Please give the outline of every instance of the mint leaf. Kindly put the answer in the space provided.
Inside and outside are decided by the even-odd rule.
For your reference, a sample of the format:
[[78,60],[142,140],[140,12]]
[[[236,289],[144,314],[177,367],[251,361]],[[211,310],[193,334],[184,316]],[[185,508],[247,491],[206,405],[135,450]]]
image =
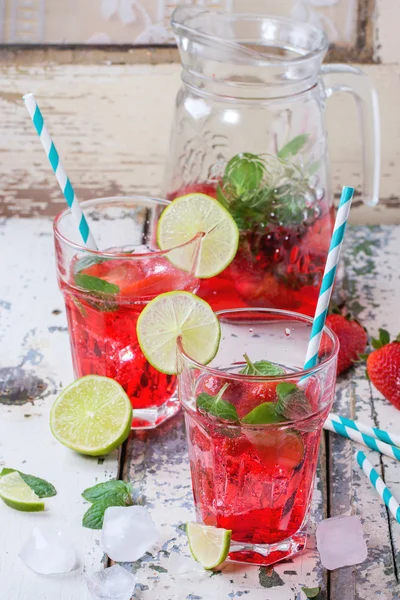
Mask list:
[[32,475],[26,474],[14,469],[10,468],[3,468],[0,474],[0,477],[8,474],[13,472],[17,472],[28,486],[34,491],[39,498],[46,498],[54,496],[57,494],[55,487],[50,483],[45,480]]
[[259,156],[249,153],[240,153],[242,154],[235,155],[227,164],[224,175],[224,183],[233,188],[235,195],[241,196],[258,189],[264,176],[265,168],[264,161]]
[[278,158],[283,160],[288,158],[288,157],[296,155],[306,143],[308,141],[309,135],[307,134],[300,134],[287,143],[277,154]]
[[103,525],[104,515],[105,511],[108,507],[115,506],[126,506],[126,503],[120,495],[116,494],[117,495],[112,495],[106,496],[92,504],[86,512],[83,517],[82,522],[83,527],[94,529],[101,529]]
[[239,373],[252,376],[277,376],[282,375],[286,372],[282,368],[268,361],[257,361],[252,363],[247,354],[244,354],[244,357],[247,363],[247,366],[243,367]]
[[313,588],[301,587],[302,590],[308,599],[317,599],[318,595],[319,596],[321,589],[320,587]]
[[131,500],[131,493],[132,489],[131,485],[123,481],[117,480],[111,480],[106,482],[100,483],[92,487],[86,489],[81,493],[84,499],[92,503],[96,502],[110,496],[119,496],[126,502]]
[[109,294],[117,294],[119,291],[119,286],[97,277],[84,274],[79,272],[75,274],[75,281],[78,286],[85,289],[89,291],[100,293]]
[[282,421],[281,416],[277,413],[276,408],[276,404],[273,402],[266,402],[256,407],[241,419],[242,422],[248,424],[267,424],[278,423]]
[[277,385],[276,390],[278,396],[278,400],[276,404],[276,411],[288,420],[298,420],[307,417],[312,411],[312,409],[308,399],[302,390],[299,389],[296,384],[285,382],[283,382]]
[[230,384],[226,383],[221,389],[216,396],[212,396],[204,392],[199,394],[196,399],[196,405],[198,409],[218,418],[224,420],[237,422],[239,420],[236,408],[234,405],[229,402],[222,399],[222,395]]

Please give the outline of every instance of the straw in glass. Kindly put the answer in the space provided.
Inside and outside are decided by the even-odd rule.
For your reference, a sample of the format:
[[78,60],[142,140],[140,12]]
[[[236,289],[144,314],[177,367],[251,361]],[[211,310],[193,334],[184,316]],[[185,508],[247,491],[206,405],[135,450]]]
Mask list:
[[388,444],[344,425],[331,419],[329,415],[324,424],[324,429],[338,434],[346,438],[361,444],[364,446],[381,453],[393,459],[400,461],[400,449],[395,446]]
[[335,275],[339,259],[341,247],[348,218],[354,192],[353,188],[345,186],[342,191],[341,197],[337,213],[333,232],[322,281],[317,305],[309,341],[304,368],[305,369],[311,368],[317,364],[319,347],[331,297]]
[[330,420],[335,422],[340,423],[346,427],[353,429],[373,438],[394,446],[400,447],[400,435],[392,432],[388,432],[371,426],[366,425],[359,421],[355,421],[353,420],[336,414],[330,413],[329,418]]
[[400,506],[378,473],[367,458],[364,452],[358,451],[356,455],[357,462],[366,475],[377,492],[397,522],[400,523]]
[[28,93],[22,97],[29,113],[42,145],[56,177],[58,183],[69,207],[72,215],[77,224],[84,243],[90,249],[97,250],[97,245],[91,233],[86,219],[79,204],[79,202],[71,183],[61,162],[57,151],[48,131],[41,112],[32,93]]

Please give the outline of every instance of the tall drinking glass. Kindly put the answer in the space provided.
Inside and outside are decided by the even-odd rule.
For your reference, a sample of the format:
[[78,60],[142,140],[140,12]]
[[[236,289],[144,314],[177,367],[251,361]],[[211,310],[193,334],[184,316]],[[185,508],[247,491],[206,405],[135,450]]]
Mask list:
[[[180,397],[185,413],[193,491],[198,522],[232,530],[232,542],[229,556],[232,560],[268,565],[297,553],[305,547],[307,525],[317,464],[321,431],[334,397],[338,341],[334,333],[325,326],[321,346],[321,356],[318,366],[306,371],[302,369],[312,321],[309,317],[290,312],[264,309],[239,309],[217,312],[221,327],[221,344],[217,355],[209,367],[196,363],[179,347],[178,355],[180,367],[179,383]],[[272,362],[279,376],[246,375],[240,372],[248,366],[243,354],[253,362],[262,360]],[[203,408],[210,405],[209,396],[215,397],[225,385],[221,398],[231,406],[213,404],[215,411]],[[200,402],[199,397],[208,399],[208,404]],[[220,419],[215,416],[223,408]],[[236,420],[232,404],[237,414]]]
[[[134,411],[133,428],[153,428],[177,412],[179,404],[176,392],[176,377],[158,372],[147,361],[139,347],[136,332],[137,320],[146,303],[159,294],[173,290],[197,291],[198,283],[195,274],[201,234],[182,246],[166,251],[159,251],[156,241],[156,228],[159,215],[167,205],[166,201],[141,197],[107,198],[82,202],[81,206],[100,251],[90,250],[83,246],[77,227],[68,208],[55,218],[54,230],[58,279],[66,307],[74,371],[76,377],[92,374],[105,376],[118,380],[130,398]],[[191,267],[189,273],[176,267],[183,252]]]

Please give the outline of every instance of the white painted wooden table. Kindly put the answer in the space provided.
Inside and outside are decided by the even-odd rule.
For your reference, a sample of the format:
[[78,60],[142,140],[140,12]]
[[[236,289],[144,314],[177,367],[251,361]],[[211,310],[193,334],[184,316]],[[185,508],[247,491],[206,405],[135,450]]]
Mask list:
[[[400,526],[393,521],[355,463],[353,443],[327,433],[322,444],[320,465],[314,497],[308,549],[300,556],[269,569],[225,563],[220,572],[185,578],[172,577],[167,571],[168,555],[175,551],[190,555],[181,524],[194,517],[189,471],[182,420],[179,416],[154,432],[132,434],[120,457],[116,452],[103,459],[86,458],[69,451],[54,440],[48,426],[49,410],[57,392],[73,378],[63,302],[56,283],[50,219],[0,219],[0,466],[14,467],[50,480],[57,487],[58,495],[46,501],[47,511],[25,515],[0,504],[0,600],[85,600],[89,598],[84,576],[102,568],[106,561],[101,548],[99,532],[82,528],[81,519],[86,507],[80,495],[83,489],[95,483],[119,476],[133,481],[136,497],[145,501],[162,533],[160,545],[133,565],[126,565],[138,575],[135,600],[204,600],[248,597],[252,600],[299,600],[306,598],[300,587],[322,586],[325,600],[399,600],[400,590],[397,579],[400,553]],[[347,277],[342,291],[349,306],[374,335],[379,327],[387,327],[394,335],[400,331],[399,297],[400,227],[354,227],[348,231],[346,246]],[[362,517],[369,553],[365,564],[328,573],[321,567],[313,535],[316,522],[329,515],[357,513]],[[63,528],[70,537],[79,555],[79,567],[68,575],[47,577],[35,575],[19,559],[18,552],[35,525],[43,523]],[[338,382],[337,411],[383,428],[400,429],[400,413],[385,401],[365,379],[363,366],[359,366]],[[400,499],[400,464],[370,452],[369,456],[395,494]]]

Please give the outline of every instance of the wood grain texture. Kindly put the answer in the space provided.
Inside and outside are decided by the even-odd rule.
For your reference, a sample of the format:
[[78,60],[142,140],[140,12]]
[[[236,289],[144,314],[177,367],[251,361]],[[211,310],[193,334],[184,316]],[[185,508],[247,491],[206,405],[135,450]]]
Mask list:
[[[86,506],[80,495],[84,488],[117,475],[118,463],[116,452],[103,461],[79,456],[55,442],[48,428],[48,413],[55,395],[72,377],[68,338],[62,298],[56,286],[50,220],[46,218],[0,220],[0,243],[3,257],[0,266],[0,466],[9,466],[47,478],[55,484],[59,495],[46,501],[47,509],[43,514],[22,514],[0,504],[1,537],[3,548],[0,567],[0,597],[9,600],[88,600],[85,575],[102,568],[104,558],[99,533],[83,529],[80,522]],[[162,534],[158,547],[130,567],[138,574],[135,600],[180,600],[197,597],[207,600],[252,596],[256,600],[302,600],[301,585],[322,585],[328,595],[325,600],[398,600],[400,593],[398,581],[400,531],[354,461],[354,445],[349,441],[329,435],[330,441],[325,453],[323,448],[313,502],[311,536],[307,552],[289,562],[276,565],[272,570],[226,564],[218,575],[202,574],[194,581],[175,579],[166,573],[168,553],[177,551],[188,556],[186,539],[180,525],[193,517],[193,504],[182,417],[178,416],[156,431],[133,434],[127,446],[123,475],[134,483],[135,499],[147,504]],[[394,335],[400,330],[400,317],[397,300],[400,292],[399,272],[400,227],[349,228],[345,249],[347,276],[344,289],[349,307],[374,334],[380,325],[389,328]],[[327,574],[320,566],[313,535],[314,526],[322,517],[351,513],[361,515],[369,552],[369,558],[364,564]],[[69,575],[40,578],[24,566],[18,557],[18,552],[35,525],[43,523],[66,529],[77,551],[80,566]],[[337,410],[383,428],[398,429],[398,412],[365,380],[361,366],[338,381]],[[370,452],[369,456],[395,495],[400,499],[400,464]]]
[[[23,93],[34,91],[63,160],[79,196],[85,198],[131,193],[160,194],[176,93],[180,84],[180,66],[176,64],[65,64],[43,63],[31,65],[18,61],[14,64],[0,64],[0,207],[0,215],[55,215],[65,204],[21,100]],[[380,98],[382,126],[382,156],[381,203],[376,209],[367,208],[356,198],[351,218],[353,223],[400,223],[400,178],[398,166],[400,158],[398,143],[400,132],[400,118],[395,100],[400,96],[400,66],[388,66],[366,66],[365,70],[376,85]],[[339,94],[327,102],[327,118],[334,193],[338,195],[344,183],[360,189],[361,175],[361,145],[354,104],[351,98]]]
[[[51,434],[49,426],[49,411],[57,393],[73,379],[68,336],[62,298],[56,283],[51,225],[49,219],[33,220],[4,220],[0,220],[0,245],[2,257],[0,263],[0,458],[0,469],[6,466],[45,478],[53,483],[58,495],[45,501],[46,509],[43,513],[23,513],[12,510],[0,501],[0,534],[2,550],[0,560],[0,599],[8,600],[90,600],[84,576],[102,568],[103,552],[99,542],[100,534],[81,527],[82,516],[87,506],[80,494],[87,487],[116,476],[118,471],[117,451],[102,459],[83,457],[60,445]],[[49,577],[39,576],[26,567],[18,557],[18,553],[34,528],[42,524],[63,530],[74,545],[78,559],[77,568],[68,574]]]
[[[332,571],[330,578],[331,600],[361,600],[378,597],[388,600],[397,600],[400,596],[400,587],[398,577],[399,528],[354,460],[357,445],[348,440],[330,434],[330,503],[332,516],[343,514],[358,514],[362,520],[369,552],[367,561],[363,565]],[[395,335],[400,331],[400,316],[397,309],[400,290],[400,275],[397,267],[400,256],[400,228],[374,227],[369,230],[362,228],[353,228],[345,243],[346,276],[344,294],[349,308],[361,321],[371,335],[377,334],[379,327],[385,327]],[[350,373],[342,377],[339,383],[334,412],[357,419],[363,423],[390,430],[399,428],[399,412],[385,400],[365,378],[365,365],[359,365]],[[387,483],[396,498],[400,498],[399,464],[376,453],[367,451],[368,456]]]
[[[182,556],[190,557],[190,553],[184,528],[185,522],[195,520],[190,473],[183,416],[179,415],[156,430],[132,434],[127,447],[123,477],[133,483],[136,498],[148,507],[161,534],[161,542],[131,567],[136,574],[141,587],[140,600],[210,600],[214,598],[225,600],[248,595],[255,600],[297,600],[302,597],[301,587],[326,587],[326,573],[321,569],[313,535],[309,539],[306,551],[300,556],[269,568],[229,563],[225,563],[216,573],[206,572],[199,574],[192,574],[187,578],[168,575],[168,558],[172,552],[177,552]],[[318,477],[313,498],[311,533],[323,516],[325,504],[323,483]]]

